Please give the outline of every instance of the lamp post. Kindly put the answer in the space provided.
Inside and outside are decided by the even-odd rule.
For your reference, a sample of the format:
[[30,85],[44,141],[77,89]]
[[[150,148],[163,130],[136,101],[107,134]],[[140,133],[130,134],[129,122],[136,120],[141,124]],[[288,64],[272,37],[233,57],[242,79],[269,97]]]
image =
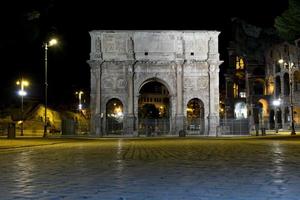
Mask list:
[[78,108],[80,112],[82,110],[82,106],[81,97],[84,93],[83,91],[79,91],[74,93],[77,95],[78,95],[78,96],[79,101]]
[[22,113],[24,113],[23,108],[23,97],[27,95],[27,93],[24,89],[24,87],[28,86],[29,84],[29,82],[25,80],[22,78],[15,83],[18,85],[20,85],[20,90],[18,92],[19,96],[21,96],[21,136],[25,135],[23,133],[24,114]]
[[45,114],[44,118],[45,116],[44,123],[44,132],[43,137],[46,137],[47,135],[47,105],[48,101],[47,103],[48,83],[47,72],[48,68],[47,70],[48,65],[47,60],[47,53],[48,47],[53,46],[57,44],[57,40],[56,39],[52,39],[49,41],[44,43],[45,57],[45,113],[43,114]]
[[291,120],[291,135],[295,135],[296,134],[295,129],[294,122],[294,118],[293,101],[293,70],[295,67],[294,63],[290,61],[286,62],[282,59],[281,58],[278,62],[281,64],[283,64],[286,69],[287,67],[289,74],[290,95],[290,104]]
[[280,98],[278,99],[273,100],[273,104],[275,108],[275,114],[274,112],[275,116],[274,114],[275,118],[275,132],[278,133],[278,129],[277,118],[277,107],[280,106],[281,102],[281,99]]

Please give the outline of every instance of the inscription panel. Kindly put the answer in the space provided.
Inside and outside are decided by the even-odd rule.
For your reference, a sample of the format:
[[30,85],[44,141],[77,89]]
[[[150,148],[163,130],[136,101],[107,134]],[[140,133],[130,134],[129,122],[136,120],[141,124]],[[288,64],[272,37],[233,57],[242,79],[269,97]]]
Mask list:
[[175,37],[171,35],[161,34],[153,34],[141,33],[143,34],[136,35],[134,39],[135,43],[135,51],[138,52],[175,52]]
[[103,34],[103,40],[102,38],[103,44],[103,51],[106,52],[111,52],[115,53],[126,52],[127,48],[127,38],[123,35],[114,33],[111,33],[107,34]]

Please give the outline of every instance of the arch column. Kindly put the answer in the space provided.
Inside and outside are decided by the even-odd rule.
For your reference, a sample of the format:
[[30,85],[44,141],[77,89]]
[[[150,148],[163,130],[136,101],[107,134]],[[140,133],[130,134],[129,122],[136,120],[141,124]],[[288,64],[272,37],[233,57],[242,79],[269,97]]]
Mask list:
[[280,80],[281,84],[280,82],[281,96],[285,97],[283,96],[285,96],[285,91],[284,86],[285,82],[284,81],[284,76],[282,72],[280,75]]
[[209,96],[208,100],[208,116],[207,121],[208,127],[207,134],[210,136],[216,136],[217,132],[217,126],[219,126],[219,94],[219,77],[218,79],[219,68],[218,70],[219,63],[210,61],[212,62],[208,62],[209,66],[208,75],[209,79],[209,83],[208,87],[209,91],[208,92]]
[[285,103],[285,104],[281,106],[281,117],[282,125],[282,129],[287,130],[289,127],[289,123],[287,123],[285,119],[286,111],[286,107],[289,105]]
[[91,70],[91,92],[90,94],[91,116],[90,133],[95,135],[102,136],[103,134],[103,127],[102,129],[103,122],[102,124],[103,118],[103,113],[101,113],[101,82],[102,66],[104,62],[105,61],[101,61],[97,60],[98,61],[88,61],[89,66],[90,64]]
[[124,122],[125,127],[124,128],[125,134],[131,134],[136,135],[136,128],[135,123],[136,125],[136,120],[134,108],[135,108],[134,103],[134,67],[135,63],[132,63],[134,64],[128,66],[127,80],[128,84],[128,111],[126,117],[125,124]]
[[278,117],[278,121],[279,119],[281,126],[280,124],[281,129],[280,127],[281,130],[283,128],[284,118],[284,106],[283,105],[278,108],[281,108],[277,111],[279,112],[280,110],[280,116]]
[[176,102],[177,102],[176,109],[175,124],[176,122],[175,130],[176,134],[179,134],[179,131],[184,130],[184,122],[183,103],[183,70],[185,62],[181,62],[183,63],[176,63],[176,91],[177,95]]
[[208,118],[208,135],[211,136],[216,136],[217,134],[217,128],[219,125],[219,66],[222,62],[219,59],[218,47],[217,38],[211,37],[208,42],[208,57],[207,61],[208,67],[208,82],[209,80],[208,89],[208,113],[209,111]]

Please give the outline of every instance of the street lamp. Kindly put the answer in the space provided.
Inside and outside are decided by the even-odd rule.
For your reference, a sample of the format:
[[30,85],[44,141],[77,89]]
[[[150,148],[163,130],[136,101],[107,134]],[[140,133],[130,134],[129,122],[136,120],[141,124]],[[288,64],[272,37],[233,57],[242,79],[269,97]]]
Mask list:
[[79,101],[78,108],[80,112],[82,110],[82,106],[81,97],[84,93],[83,91],[79,91],[74,93],[77,95],[78,95],[78,96]]
[[46,42],[43,44],[45,52],[45,114],[44,129],[44,133],[43,137],[46,137],[47,135],[47,102],[48,104],[47,99],[47,91],[48,87],[47,72],[47,53],[48,47],[56,45],[59,42],[55,39],[51,39],[51,40]]
[[288,68],[289,76],[290,92],[290,103],[291,119],[291,135],[295,135],[296,134],[295,129],[294,122],[294,118],[293,101],[293,92],[292,94],[293,90],[293,69],[296,67],[293,62],[287,61],[289,62],[286,62],[282,59],[281,58],[278,62],[283,65],[287,70]]
[[273,100],[273,105],[275,108],[275,132],[278,133],[278,129],[277,118],[277,107],[279,107],[281,103],[281,99],[280,98],[278,99]]
[[27,95],[27,92],[23,89],[28,86],[29,86],[29,82],[25,80],[22,78],[15,83],[18,85],[20,85],[20,90],[18,91],[18,95],[21,96],[21,136],[25,135],[23,133],[24,114],[23,113],[23,97]]

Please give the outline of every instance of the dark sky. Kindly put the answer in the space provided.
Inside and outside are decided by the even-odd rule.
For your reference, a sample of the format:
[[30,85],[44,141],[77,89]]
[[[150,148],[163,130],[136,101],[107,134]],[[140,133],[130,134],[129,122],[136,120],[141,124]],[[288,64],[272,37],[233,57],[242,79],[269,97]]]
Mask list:
[[56,34],[61,44],[48,50],[49,104],[57,105],[70,103],[75,100],[74,90],[79,89],[89,90],[90,70],[86,62],[89,58],[90,42],[89,31],[97,29],[126,29],[130,30],[134,29],[191,30],[220,30],[220,54],[224,53],[227,44],[231,17],[239,17],[255,25],[266,27],[273,26],[274,18],[282,13],[288,6],[287,0],[264,0],[216,1],[212,0],[208,1],[201,0],[195,1],[123,1],[99,1],[79,0],[75,1],[53,0],[32,0],[22,1],[10,0],[9,3],[0,6],[1,28],[0,34],[1,76],[0,104],[11,103],[17,100],[15,80],[22,76],[28,78],[32,83],[29,89],[29,99],[43,102],[44,88],[44,50],[42,45],[46,38]]

